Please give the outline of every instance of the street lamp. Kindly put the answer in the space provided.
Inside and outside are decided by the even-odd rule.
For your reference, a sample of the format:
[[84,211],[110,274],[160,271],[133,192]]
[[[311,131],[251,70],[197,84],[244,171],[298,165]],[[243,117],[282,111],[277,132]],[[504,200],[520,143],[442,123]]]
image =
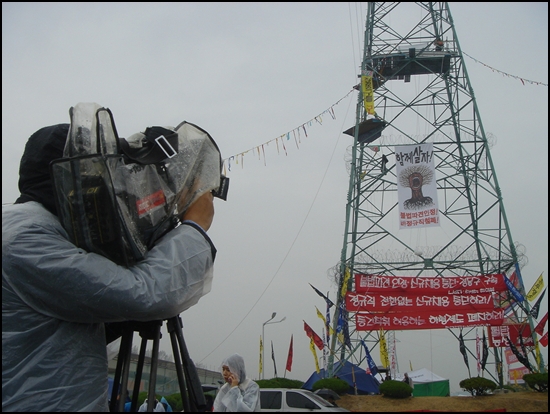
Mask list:
[[265,345],[264,334],[264,328],[266,324],[270,324],[279,323],[285,320],[286,316],[281,319],[282,320],[270,322],[275,318],[277,312],[273,312],[271,318],[264,322],[262,326],[262,353],[261,357],[262,367],[261,365],[262,372],[261,379],[264,379],[264,349]]

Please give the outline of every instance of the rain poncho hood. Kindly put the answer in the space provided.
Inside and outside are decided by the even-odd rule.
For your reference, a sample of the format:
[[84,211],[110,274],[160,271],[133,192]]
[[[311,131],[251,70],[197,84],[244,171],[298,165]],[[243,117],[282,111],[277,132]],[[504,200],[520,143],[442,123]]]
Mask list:
[[223,371],[223,366],[227,366],[231,372],[237,376],[239,380],[239,383],[243,382],[246,378],[246,373],[244,360],[242,356],[238,354],[233,354],[225,359],[222,363],[222,369]]
[[54,198],[54,191],[49,171],[50,162],[55,159],[62,157],[70,124],[63,123],[42,128],[31,135],[27,143],[21,160],[19,172],[19,189],[21,194],[15,203],[24,203],[30,201],[36,201],[42,204],[53,214],[57,214]]
[[260,411],[261,406],[260,401],[260,389],[258,384],[254,381],[246,377],[246,371],[243,357],[238,354],[233,354],[222,361],[222,372],[223,366],[227,366],[231,372],[237,376],[239,380],[239,385],[234,387],[230,383],[225,383],[221,388],[216,396],[213,407],[213,411],[218,412],[245,412]]

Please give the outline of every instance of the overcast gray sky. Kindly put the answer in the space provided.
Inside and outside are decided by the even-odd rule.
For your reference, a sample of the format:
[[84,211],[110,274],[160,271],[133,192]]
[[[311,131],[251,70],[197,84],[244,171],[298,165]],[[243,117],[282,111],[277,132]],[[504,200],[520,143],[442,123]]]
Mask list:
[[[348,176],[344,159],[352,138],[341,133],[354,124],[357,95],[351,89],[357,82],[363,46],[366,3],[3,3],[2,13],[2,203],[12,203],[17,197],[18,164],[28,137],[43,126],[69,121],[69,108],[80,102],[95,102],[112,110],[119,134],[124,137],[153,125],[175,125],[185,120],[206,129],[217,142],[224,158],[246,153],[226,171],[231,180],[228,201],[216,200],[216,217],[209,232],[218,250],[212,291],[182,315],[188,349],[195,363],[217,370],[223,358],[235,352],[244,355],[249,376],[258,379],[259,340],[264,322],[277,312],[274,322],[285,316],[283,323],[265,325],[265,378],[274,377],[270,346],[273,341],[279,377],[283,376],[290,339],[294,335],[294,362],[288,377],[305,381],[316,368],[303,327],[304,320],[320,335],[323,327],[314,307],[324,312],[324,301],[309,287],[310,283],[334,299],[335,289],[326,272],[338,262],[342,248]],[[480,62],[464,57],[486,132],[493,136],[492,155],[514,241],[521,244],[529,260],[522,272],[527,290],[541,273],[548,284],[548,86],[528,82],[548,83],[548,3],[449,3],[462,50]],[[424,367],[451,380],[451,392],[460,391],[458,383],[468,375],[455,339],[446,329],[417,332],[397,332],[397,355],[400,372]],[[305,124],[307,134],[294,138],[294,130]],[[166,334],[161,348],[172,353]],[[273,141],[290,132],[290,140]],[[548,311],[545,299],[540,315]],[[542,348],[546,363],[548,348]],[[372,355],[380,363],[378,351]]]

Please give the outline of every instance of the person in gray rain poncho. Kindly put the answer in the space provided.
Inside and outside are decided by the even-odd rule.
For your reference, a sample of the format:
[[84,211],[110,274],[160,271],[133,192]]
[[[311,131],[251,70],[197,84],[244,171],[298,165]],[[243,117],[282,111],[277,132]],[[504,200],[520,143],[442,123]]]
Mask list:
[[58,218],[49,166],[51,160],[62,157],[70,124],[59,124],[40,129],[29,138],[21,161],[19,185],[21,195],[14,204],[2,207],[2,411],[36,412],[40,411],[91,412],[108,412],[107,358],[105,322],[150,321],[172,318],[198,302],[211,288],[215,248],[207,234],[214,216],[213,197],[210,192],[200,196],[180,217],[185,222],[163,236],[141,261],[129,267],[121,266],[98,254],[89,253],[73,244]]
[[234,354],[222,361],[222,374],[226,382],[221,388],[216,396],[213,407],[213,412],[245,412],[260,411],[260,388],[256,382],[246,377],[244,359],[239,354]]

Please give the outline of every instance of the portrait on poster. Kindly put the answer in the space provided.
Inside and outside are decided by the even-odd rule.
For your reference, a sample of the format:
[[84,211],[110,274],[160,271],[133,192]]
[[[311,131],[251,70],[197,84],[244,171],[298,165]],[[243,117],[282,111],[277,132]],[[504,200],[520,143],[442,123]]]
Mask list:
[[434,163],[433,143],[423,143],[414,145],[396,146],[395,150],[400,229],[405,228],[414,228],[436,226],[440,225],[438,208],[436,175]]

